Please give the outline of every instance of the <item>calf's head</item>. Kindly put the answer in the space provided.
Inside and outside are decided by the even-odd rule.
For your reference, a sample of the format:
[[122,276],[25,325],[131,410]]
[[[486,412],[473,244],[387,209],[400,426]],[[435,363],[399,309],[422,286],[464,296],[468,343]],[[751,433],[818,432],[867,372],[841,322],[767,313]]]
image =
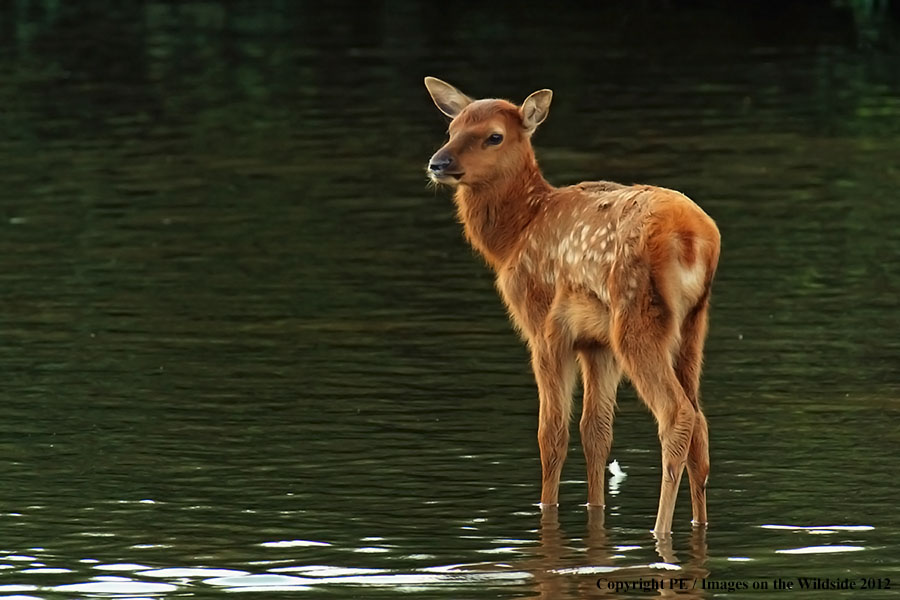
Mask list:
[[500,178],[516,173],[526,162],[535,160],[530,137],[540,123],[547,117],[553,91],[545,89],[534,92],[519,107],[505,100],[493,99],[473,100],[448,83],[433,77],[425,77],[425,86],[439,110],[452,119],[448,131],[450,140],[431,157],[426,171],[433,181],[440,184],[477,186],[490,184]]

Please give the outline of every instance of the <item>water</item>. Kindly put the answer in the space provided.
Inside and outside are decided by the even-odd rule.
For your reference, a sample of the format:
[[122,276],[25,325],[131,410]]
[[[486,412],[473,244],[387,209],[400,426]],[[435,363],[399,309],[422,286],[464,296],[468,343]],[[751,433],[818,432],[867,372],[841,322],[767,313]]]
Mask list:
[[[0,597],[211,597],[232,590],[265,597],[564,598],[653,596],[640,582],[686,580],[688,597],[761,597],[756,586],[792,582],[791,598],[822,598],[822,591],[797,591],[798,577],[852,578],[858,588],[827,595],[887,597],[900,587],[896,501],[898,362],[900,83],[896,8],[875,3],[774,3],[742,8],[642,6],[529,11],[502,4],[435,16],[433,5],[336,4],[326,9],[273,0],[259,4],[133,2],[123,9],[102,3],[10,2],[0,7],[0,114],[3,185],[0,189],[0,369],[4,381],[0,417]],[[545,175],[556,184],[600,178],[672,186],[693,196],[718,222],[724,239],[702,389],[713,444],[709,531],[691,531],[688,496],[681,491],[672,541],[657,543],[651,536],[659,485],[658,448],[653,421],[628,387],[621,389],[613,453],[627,475],[611,492],[605,517],[583,508],[587,485],[575,427],[558,512],[540,513],[535,391],[525,350],[511,331],[487,271],[462,241],[448,194],[427,189],[421,169],[442,140],[444,124],[420,83],[431,73],[474,95],[521,98],[542,86],[556,90],[551,115],[535,138]],[[861,579],[890,580],[894,591],[860,592]]]

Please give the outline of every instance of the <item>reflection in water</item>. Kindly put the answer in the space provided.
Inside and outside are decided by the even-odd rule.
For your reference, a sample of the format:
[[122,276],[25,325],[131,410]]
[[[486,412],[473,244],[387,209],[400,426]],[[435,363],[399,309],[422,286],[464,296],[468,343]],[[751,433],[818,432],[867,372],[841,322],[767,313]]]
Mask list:
[[[683,560],[675,550],[672,536],[656,537],[645,531],[636,538],[620,531],[610,532],[605,525],[604,510],[590,507],[578,512],[579,520],[586,528],[586,535],[580,539],[571,538],[562,530],[558,507],[547,507],[530,517],[540,519],[536,543],[519,545],[512,560],[428,566],[416,569],[351,567],[282,560],[265,561],[249,570],[178,566],[155,568],[133,563],[104,563],[83,559],[95,571],[102,573],[117,572],[121,575],[95,575],[84,581],[54,585],[26,585],[0,586],[0,591],[78,592],[99,595],[154,594],[203,588],[245,592],[357,590],[369,589],[419,593],[429,590],[470,594],[487,586],[518,592],[524,588],[536,599],[596,598],[618,598],[655,592],[664,597],[707,598],[711,590],[721,590],[735,581],[711,577],[706,528],[694,528],[685,540],[687,558]],[[10,562],[27,562],[35,568],[18,570],[23,574],[70,574],[74,571],[46,566],[53,558],[20,554],[8,554],[1,559]],[[783,554],[823,554],[859,551],[865,547],[834,544],[774,551]],[[762,528],[813,533],[845,531],[872,531],[871,527],[854,525],[833,527],[829,531],[813,526],[792,527],[771,525]],[[496,540],[505,544],[521,542],[521,540]],[[309,548],[311,544],[292,544],[296,548]],[[630,544],[616,543],[622,537]]]
[[707,595],[702,589],[691,589],[694,581],[705,579],[709,573],[705,566],[707,559],[706,528],[693,528],[690,539],[690,556],[683,564],[674,553],[672,536],[654,536],[654,549],[661,561],[647,564],[623,564],[623,556],[610,544],[605,524],[605,513],[603,509],[587,506],[587,534],[583,540],[584,549],[575,549],[560,527],[558,507],[542,507],[540,528],[540,545],[528,549],[533,556],[522,563],[522,568],[533,575],[537,594],[532,598],[546,600],[561,598],[620,598],[624,592],[658,591],[662,597],[703,598]]

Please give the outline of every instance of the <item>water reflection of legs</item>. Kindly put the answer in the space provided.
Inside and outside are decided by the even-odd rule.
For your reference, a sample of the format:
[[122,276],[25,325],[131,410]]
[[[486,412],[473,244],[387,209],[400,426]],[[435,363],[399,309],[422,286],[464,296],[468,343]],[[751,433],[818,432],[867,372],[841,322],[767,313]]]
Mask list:
[[655,548],[658,555],[664,563],[672,564],[676,564],[678,560],[674,553],[672,538],[672,533],[667,533],[665,534],[653,534],[655,541]]
[[708,548],[706,534],[707,536],[707,530],[705,526],[693,527],[691,535],[690,559],[684,567],[687,576],[699,580],[704,579],[709,576],[709,570],[705,567],[708,557],[707,550]]
[[537,595],[531,596],[532,600],[574,600],[584,598],[615,598],[614,594],[597,586],[597,580],[604,575],[593,572],[592,567],[610,567],[610,554],[604,524],[604,511],[602,507],[588,507],[587,534],[585,538],[586,552],[582,553],[570,547],[570,541],[560,527],[558,508],[553,506],[542,508],[539,535],[540,543],[526,568],[534,577]]
[[[534,577],[536,595],[529,597],[533,600],[572,600],[584,598],[621,598],[624,590],[615,588],[615,582],[657,581],[658,587],[646,589],[658,589],[661,596],[688,599],[702,599],[708,596],[699,584],[692,590],[694,580],[699,581],[710,574],[705,566],[707,559],[706,528],[696,526],[691,533],[689,555],[686,562],[681,563],[673,548],[672,535],[654,535],[655,550],[662,562],[681,566],[681,571],[666,571],[646,564],[614,568],[612,544],[605,526],[605,513],[602,507],[588,507],[583,553],[571,547],[571,543],[560,526],[558,507],[542,507],[539,534],[540,545],[531,549],[523,567]],[[685,579],[685,589],[672,589],[671,580]]]
[[534,575],[538,594],[534,599],[548,600],[556,598],[565,598],[565,576],[554,571],[560,568],[564,545],[564,537],[559,525],[558,510],[557,506],[542,506],[539,534],[540,543],[533,563],[528,570]]
[[[605,525],[605,506],[587,506],[587,534],[585,538],[586,552],[586,565],[593,567],[612,566],[611,553]],[[584,577],[579,583],[579,589],[578,598],[609,598],[613,597],[608,590],[598,585],[598,580],[605,576],[601,573],[595,573]]]
[[[681,599],[699,599],[706,598],[707,594],[701,587],[699,582],[708,576],[709,572],[705,567],[707,556],[706,527],[694,527],[691,534],[690,545],[690,557],[687,562],[681,565],[681,572],[671,571],[657,576],[664,580],[670,581],[680,578],[685,580],[685,590],[680,590],[678,585],[670,585],[668,589],[660,589],[660,595],[664,597],[672,597],[676,596]],[[654,534],[656,552],[664,563],[678,565],[679,561],[674,551],[671,534],[660,535]]]

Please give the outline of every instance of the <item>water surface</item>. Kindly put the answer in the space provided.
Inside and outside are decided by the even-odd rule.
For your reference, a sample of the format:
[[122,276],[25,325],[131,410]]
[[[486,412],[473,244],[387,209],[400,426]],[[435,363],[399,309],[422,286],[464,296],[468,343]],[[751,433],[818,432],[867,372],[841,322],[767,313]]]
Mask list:
[[[12,2],[0,9],[0,157],[4,166],[0,200],[0,369],[5,383],[0,411],[0,597],[213,597],[227,591],[303,597],[529,598],[646,597],[659,592],[615,588],[615,582],[688,578],[692,597],[760,597],[751,585],[807,577],[889,578],[900,588],[896,500],[900,220],[900,67],[896,10],[863,3],[773,3],[763,8],[642,6],[523,11],[499,3],[435,18],[429,5],[337,3],[326,10],[299,2],[175,3],[145,1],[114,8],[104,3]],[[535,391],[525,350],[512,332],[486,269],[463,242],[448,193],[427,188],[422,170],[446,128],[420,83],[430,73],[478,96],[523,97],[542,86],[556,90],[550,117],[534,139],[546,176],[556,184],[599,178],[671,186],[695,198],[718,222],[724,238],[702,388],[713,444],[709,531],[691,531],[688,494],[677,504],[674,539],[659,545],[651,535],[659,486],[658,444],[652,419],[626,385],[621,392],[613,453],[627,475],[610,494],[606,515],[586,511],[584,464],[575,427],[558,512],[540,513]],[[822,591],[792,591],[791,597],[820,598]]]

